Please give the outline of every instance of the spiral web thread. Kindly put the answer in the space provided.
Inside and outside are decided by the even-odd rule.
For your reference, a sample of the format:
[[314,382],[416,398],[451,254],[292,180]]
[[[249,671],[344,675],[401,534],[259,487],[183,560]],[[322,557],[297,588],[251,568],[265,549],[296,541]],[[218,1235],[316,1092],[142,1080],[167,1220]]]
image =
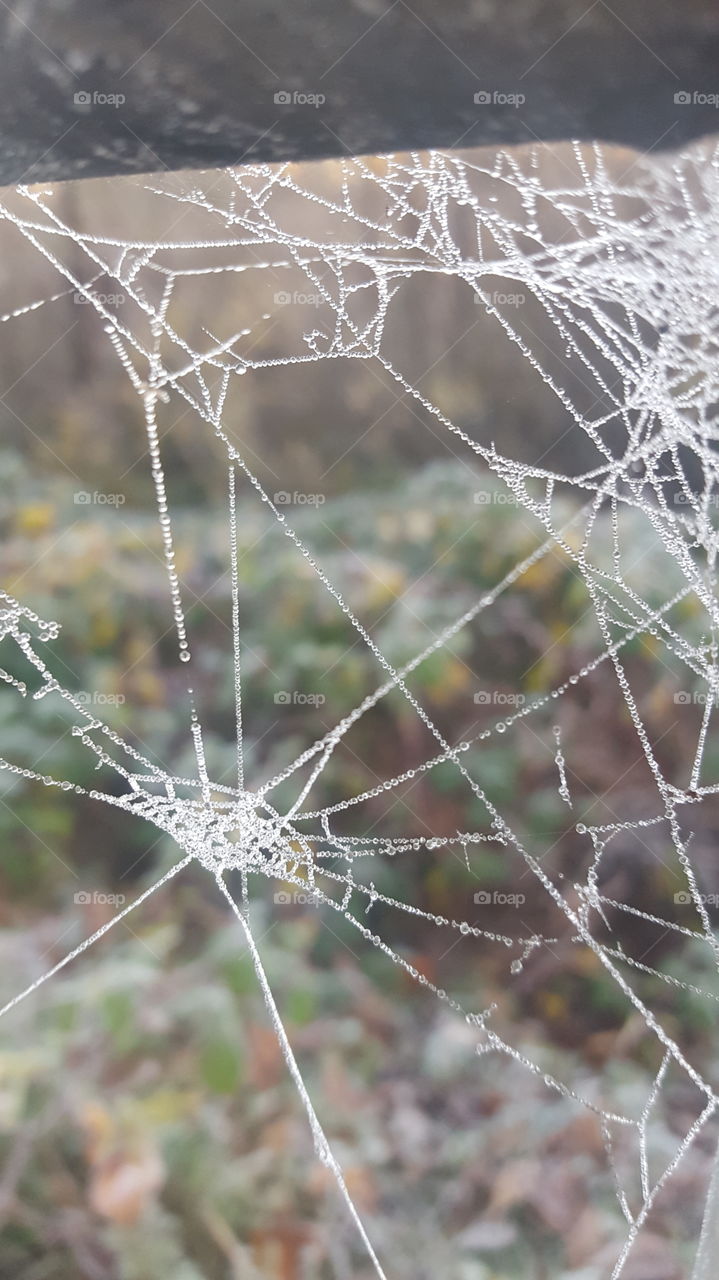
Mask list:
[[[2,768],[142,817],[173,838],[183,855],[165,876],[3,1007],[6,1014],[193,861],[213,875],[245,935],[274,1029],[310,1122],[317,1154],[332,1171],[379,1277],[385,1274],[357,1214],[302,1079],[265,974],[251,925],[249,877],[259,875],[306,891],[474,1028],[478,1054],[507,1055],[544,1085],[598,1115],[627,1233],[611,1275],[619,1277],[658,1197],[714,1114],[718,1095],[635,988],[642,973],[715,1002],[719,996],[631,958],[610,934],[608,912],[643,919],[705,948],[711,972],[719,962],[719,948],[689,850],[692,809],[719,790],[704,766],[717,689],[714,504],[718,478],[714,418],[719,392],[717,307],[719,154],[710,151],[676,162],[637,161],[622,179],[609,174],[602,151],[577,148],[565,184],[543,184],[537,153],[499,153],[486,165],[444,153],[342,163],[334,195],[304,187],[295,167],[251,166],[213,176],[188,193],[169,180],[156,196],[167,205],[170,230],[164,242],[104,238],[67,225],[53,209],[53,192],[21,188],[0,206],[0,213],[64,279],[61,291],[1,317],[6,321],[76,290],[94,310],[144,409],[178,651],[188,675],[188,726],[197,762],[197,777],[172,777],[96,717],[56,676],[43,659],[43,645],[58,629],[9,596],[2,595],[0,638],[14,640],[37,673],[33,688],[0,671],[22,696],[61,698],[75,721],[72,731],[106,772],[122,778],[127,791],[91,790],[2,761]],[[437,433],[494,476],[543,532],[534,551],[399,670],[382,651],[226,432],[226,401],[232,379],[259,369],[327,360],[360,360],[379,366]],[[530,1058],[496,1029],[495,1008],[469,1009],[426,977],[369,926],[369,911],[377,901],[505,953],[508,983],[554,941],[541,935],[511,936],[421,910],[377,890],[372,870],[392,858],[407,866],[426,849],[467,861],[482,841],[524,862],[537,895],[546,895],[576,945],[590,949],[659,1048],[661,1065],[639,1115],[598,1104]],[[379,687],[275,777],[246,785],[242,724],[242,627],[237,547],[239,490],[263,503],[377,661]],[[574,829],[587,850],[584,875],[571,885],[548,873],[465,763],[465,752],[544,712],[557,719],[563,698],[601,666],[612,672],[653,779],[656,810],[647,816]],[[394,296],[416,274],[453,277],[471,289],[596,450],[596,465],[576,476],[518,462],[477,441],[424,395],[385,354],[385,332]],[[409,687],[414,670],[490,609],[503,593],[558,547],[583,583],[596,620],[596,655],[569,678],[470,738],[449,742]],[[237,737],[237,784],[216,785],[206,767],[201,721],[192,690],[192,638],[186,619],[158,433],[158,405],[185,402],[226,453]],[[174,292],[196,277],[233,272],[240,292],[245,272],[298,270],[320,302],[317,324],[300,350],[268,359],[241,354],[247,329],[224,336],[208,332],[198,351],[174,328]],[[328,762],[353,725],[393,691],[399,691],[437,744],[430,758],[368,790],[322,808],[321,785]],[[638,636],[650,637],[705,695],[695,754],[682,778],[665,778],[625,668],[625,649]],[[431,837],[337,834],[336,814],[362,814],[362,805],[448,763],[486,813],[488,831],[438,832]],[[636,902],[605,898],[599,888],[602,859],[621,832],[641,836],[644,828],[659,828],[675,850],[683,894],[695,913],[692,928],[645,911]],[[595,412],[580,410],[490,291],[496,277],[534,298],[595,394]],[[694,1084],[702,1103],[669,1161],[657,1162],[648,1150],[651,1126],[670,1070]],[[626,511],[642,512],[663,570],[663,599],[649,604],[621,534]],[[571,777],[558,724],[553,727],[557,791],[572,813]],[[205,235],[172,240],[177,205],[205,224]],[[636,1166],[630,1178],[615,1159],[617,1135],[631,1133]],[[353,193],[370,185],[377,197],[375,219],[358,212]],[[293,781],[297,796],[285,812],[272,807],[273,791]],[[108,304],[99,281],[113,281],[126,299],[121,315]],[[540,226],[548,206],[561,221],[561,235]],[[239,871],[243,896],[236,902],[224,877]],[[697,633],[683,621],[688,599],[701,619]],[[497,193],[512,196],[514,214],[500,213]],[[72,242],[75,270],[65,264],[62,248]],[[577,499],[571,520],[566,521],[566,494]],[[611,554],[595,533],[609,527]],[[463,249],[458,248],[457,219],[464,223]],[[324,232],[313,238],[313,211]]]

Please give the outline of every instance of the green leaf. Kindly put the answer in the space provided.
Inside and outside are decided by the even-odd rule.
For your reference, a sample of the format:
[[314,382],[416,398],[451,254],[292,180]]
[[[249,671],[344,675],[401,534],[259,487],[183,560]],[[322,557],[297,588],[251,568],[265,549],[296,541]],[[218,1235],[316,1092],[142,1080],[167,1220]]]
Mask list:
[[254,970],[251,961],[245,956],[228,960],[223,966],[223,974],[227,985],[234,994],[240,996],[245,994],[252,989],[255,981]]
[[316,1016],[317,1010],[315,997],[307,987],[293,989],[286,997],[285,1006],[288,1019],[297,1025],[301,1026],[307,1024]]
[[212,1092],[220,1094],[232,1093],[237,1086],[241,1073],[241,1062],[235,1047],[225,1039],[218,1037],[207,1042],[202,1049],[200,1067],[203,1081]]
[[110,991],[103,997],[101,1010],[103,1023],[114,1041],[117,1048],[122,1051],[128,1048],[131,1043],[134,1023],[134,1004],[131,996],[126,991]]

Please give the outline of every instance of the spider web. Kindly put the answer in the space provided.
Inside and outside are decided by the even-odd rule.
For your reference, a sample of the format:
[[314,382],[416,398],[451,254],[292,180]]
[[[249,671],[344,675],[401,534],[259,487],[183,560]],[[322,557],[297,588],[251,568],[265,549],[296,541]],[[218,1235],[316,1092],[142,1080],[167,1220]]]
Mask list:
[[[303,1080],[263,967],[249,914],[256,876],[297,887],[474,1028],[478,1054],[506,1055],[545,1086],[598,1116],[626,1233],[611,1276],[619,1277],[657,1199],[717,1110],[717,1094],[685,1046],[641,993],[643,975],[715,1002],[716,993],[631,957],[618,937],[617,921],[636,920],[683,938],[705,953],[709,974],[717,969],[719,947],[690,848],[693,815],[719,788],[706,761],[717,693],[717,603],[715,589],[717,463],[715,418],[719,395],[717,305],[719,152],[708,152],[668,164],[642,160],[618,177],[599,149],[576,148],[560,182],[546,183],[536,151],[498,154],[485,164],[444,153],[343,162],[333,192],[307,184],[296,167],[251,166],[207,176],[189,192],[170,178],[151,188],[167,209],[168,232],[161,242],[98,236],[66,223],[53,208],[53,192],[21,187],[0,206],[0,213],[60,276],[61,291],[8,312],[6,322],[76,291],[92,308],[143,407],[179,660],[186,664],[188,725],[198,770],[193,778],[168,773],[96,716],[60,679],[45,648],[58,629],[11,596],[2,594],[0,640],[16,644],[33,672],[25,683],[3,669],[0,676],[22,696],[59,700],[105,784],[93,790],[1,760],[3,770],[125,810],[171,836],[182,855],[162,878],[3,1007],[4,1015],[193,862],[212,875],[243,931],[274,1029],[309,1120],[317,1154],[332,1172],[378,1275],[386,1275],[356,1210]],[[392,663],[295,526],[281,496],[269,494],[231,432],[230,392],[239,376],[329,360],[362,361],[382,370],[420,418],[493,478],[540,532],[534,550],[403,666]],[[639,1113],[614,1102],[610,1079],[603,1099],[585,1095],[580,1082],[560,1080],[513,1042],[494,1005],[471,1009],[425,975],[371,927],[369,911],[378,902],[471,943],[475,938],[504,957],[508,985],[558,940],[540,933],[501,934],[473,920],[444,918],[409,902],[413,862],[429,850],[470,863],[482,843],[521,863],[557,918],[557,934],[594,955],[658,1052],[660,1065]],[[239,490],[261,502],[376,662],[379,683],[373,692],[274,776],[248,781],[243,733],[243,636],[238,538]],[[393,301],[417,276],[460,281],[514,344],[595,454],[593,464],[575,475],[514,458],[475,438],[431,400],[388,353]],[[595,656],[573,674],[474,735],[453,741],[435,724],[411,686],[412,674],[466,628],[480,625],[503,593],[557,551],[583,583],[595,623]],[[650,773],[654,811],[573,825],[581,857],[573,883],[551,872],[482,785],[481,748],[549,715],[558,793],[574,819],[580,815],[561,727],[561,708],[602,667],[612,674]],[[210,778],[192,683],[193,639],[178,569],[158,421],[166,403],[188,405],[207,440],[226,459],[237,757],[236,785],[221,785]],[[301,281],[316,299],[316,322],[295,348],[267,358],[253,355],[252,328],[193,334],[175,301],[217,274],[234,279],[240,297],[247,272]],[[426,759],[371,788],[323,804],[325,770],[353,727],[383,700],[400,695],[434,744]],[[637,637],[650,638],[662,663],[675,665],[699,692],[703,708],[693,755],[681,776],[668,776],[646,726],[642,692],[634,689],[625,656]],[[481,829],[415,834],[346,834],[341,814],[362,823],[367,804],[443,767],[453,770],[486,817]],[[695,919],[679,923],[669,894],[666,913],[647,912],[633,894],[614,898],[601,891],[604,861],[628,834],[641,840],[650,829],[673,849],[676,888]],[[671,1078],[691,1082],[701,1103],[668,1161],[651,1153],[651,1126]],[[556,363],[507,304],[509,289],[522,289],[550,323],[589,401],[562,386]],[[641,564],[625,542],[629,517],[643,521],[662,585],[650,600]],[[407,902],[382,892],[382,872],[389,859],[406,867]],[[190,210],[198,231],[186,240],[173,238],[175,223]],[[108,300],[111,285],[126,299],[121,311]],[[272,801],[294,787],[289,807]]]

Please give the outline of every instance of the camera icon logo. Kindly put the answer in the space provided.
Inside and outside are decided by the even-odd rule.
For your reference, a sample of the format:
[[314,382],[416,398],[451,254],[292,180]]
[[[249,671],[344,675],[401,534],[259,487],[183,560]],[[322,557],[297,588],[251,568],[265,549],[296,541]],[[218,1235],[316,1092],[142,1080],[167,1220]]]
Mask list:
[[292,699],[290,693],[286,691],[278,691],[274,696],[274,703],[278,705],[287,705],[291,703]]
[[274,103],[278,105],[291,105],[292,101],[292,94],[288,91],[277,91],[274,95]]
[[73,500],[75,505],[89,505],[92,501],[92,496],[89,492],[83,491],[79,491],[74,494]]
[[492,895],[488,890],[476,891],[473,897],[474,903],[478,905],[486,905],[492,903]]
[[88,106],[92,105],[92,94],[87,91],[77,91],[74,95],[73,100],[75,105],[84,106]]
[[285,291],[279,291],[274,296],[274,301],[276,305],[284,306],[292,304],[292,295]]
[[674,103],[677,105],[690,105],[692,101],[692,96],[690,92],[686,91],[677,91],[674,95]]
[[674,704],[689,704],[691,701],[691,695],[686,691],[680,691],[674,694]]
[[674,894],[674,902],[678,905],[689,905],[692,901],[692,895],[687,891],[680,891]]
[[289,505],[291,501],[291,496],[289,492],[285,491],[279,491],[274,494],[274,501],[276,505]]
[[488,505],[491,501],[491,493],[486,490],[481,490],[474,493],[474,503],[477,505]]
[[92,895],[86,891],[79,891],[74,894],[74,902],[78,905],[87,905],[92,903]]
[[487,105],[492,103],[492,93],[487,90],[479,90],[474,95],[474,103],[477,105]]
[[274,894],[273,899],[274,903],[280,905],[290,905],[292,902],[292,895],[286,891],[279,891]]
[[474,703],[480,705],[486,705],[492,702],[492,697],[489,692],[481,690],[475,693],[473,699]]

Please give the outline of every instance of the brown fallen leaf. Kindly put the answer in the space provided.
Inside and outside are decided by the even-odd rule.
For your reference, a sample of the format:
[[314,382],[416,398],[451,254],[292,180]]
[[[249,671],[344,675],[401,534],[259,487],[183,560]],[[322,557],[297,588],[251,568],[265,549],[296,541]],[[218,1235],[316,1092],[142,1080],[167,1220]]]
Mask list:
[[278,1280],[299,1280],[301,1258],[303,1250],[307,1243],[314,1239],[314,1230],[310,1225],[281,1219],[266,1228],[254,1231],[251,1236],[251,1246],[253,1261],[263,1276],[272,1277]]
[[[360,1211],[371,1211],[377,1204],[377,1189],[371,1173],[367,1168],[361,1165],[346,1164],[343,1168],[344,1180],[350,1195]],[[332,1195],[336,1189],[336,1183],[332,1170],[318,1163],[312,1167],[305,1181],[306,1188],[314,1195]]]
[[488,1213],[500,1215],[504,1211],[529,1200],[540,1176],[541,1166],[539,1160],[519,1159],[509,1163],[499,1170],[494,1182]]
[[93,1170],[88,1191],[88,1197],[91,1207],[101,1216],[119,1225],[131,1225],[139,1219],[164,1182],[165,1171],[158,1153],[149,1147],[132,1155],[117,1154],[107,1157]]
[[566,1235],[586,1206],[587,1194],[585,1179],[564,1160],[544,1160],[528,1199],[546,1225],[553,1231],[562,1236]]
[[248,1071],[250,1084],[257,1089],[270,1087],[276,1084],[282,1077],[284,1065],[280,1048],[274,1030],[258,1023],[250,1022],[247,1027],[246,1040],[248,1047]]
[[606,1224],[594,1208],[587,1206],[578,1216],[567,1232],[565,1244],[568,1264],[573,1268],[580,1268],[591,1262],[606,1239]]

